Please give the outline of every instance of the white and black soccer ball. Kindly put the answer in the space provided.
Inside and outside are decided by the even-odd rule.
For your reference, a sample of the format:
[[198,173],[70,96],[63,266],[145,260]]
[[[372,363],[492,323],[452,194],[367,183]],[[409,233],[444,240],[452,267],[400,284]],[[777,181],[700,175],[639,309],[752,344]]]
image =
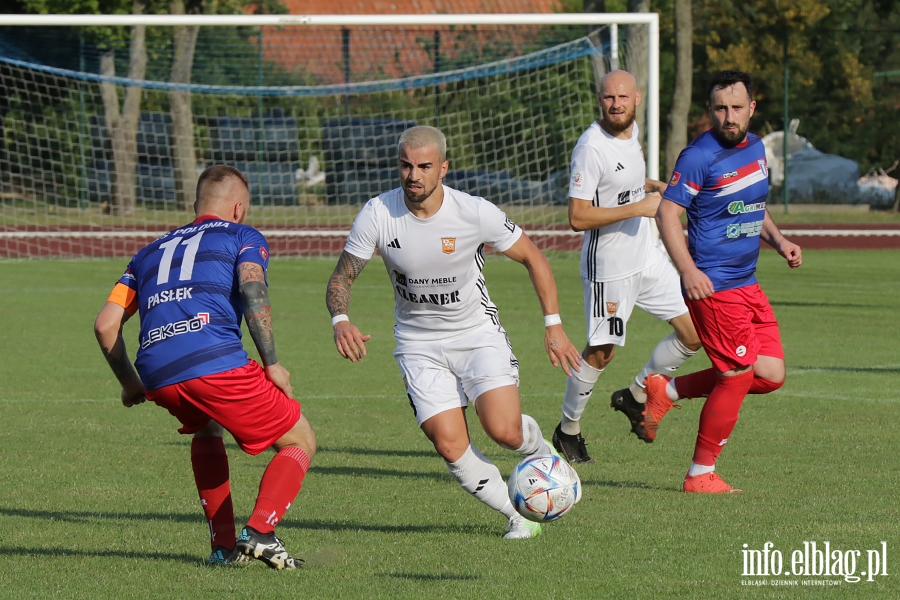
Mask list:
[[554,455],[547,456],[532,456],[521,461],[514,469],[508,481],[509,497],[518,513],[529,520],[539,522],[550,521],[560,518],[574,506],[581,498],[581,483],[577,472],[563,459]]

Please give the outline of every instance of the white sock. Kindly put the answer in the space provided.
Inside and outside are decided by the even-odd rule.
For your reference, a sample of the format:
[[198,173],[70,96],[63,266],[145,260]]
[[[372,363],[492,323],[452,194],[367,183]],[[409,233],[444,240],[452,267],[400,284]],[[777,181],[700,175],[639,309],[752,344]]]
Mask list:
[[538,424],[530,415],[522,414],[523,445],[514,451],[526,457],[537,454],[544,456],[552,454],[550,448],[543,439],[542,433]]
[[485,457],[475,446],[470,444],[463,456],[453,463],[447,462],[447,468],[450,473],[466,491],[491,508],[499,512],[509,519],[518,515],[509,498],[507,485],[498,468]]
[[680,399],[674,382],[674,377],[666,384],[666,391],[668,398],[674,402]]
[[658,343],[645,366],[636,376],[629,388],[637,401],[641,403],[646,403],[646,395],[644,391],[644,381],[650,374],[657,373],[672,377],[677,369],[689,358],[697,352],[691,351],[678,340],[676,334],[672,332]]
[[692,477],[703,474],[710,473],[715,471],[715,465],[702,465],[692,462],[689,470],[688,475]]
[[572,375],[567,378],[567,384],[562,406],[561,431],[569,435],[579,434],[581,430],[579,421],[590,398],[594,385],[603,371],[592,367],[585,361],[581,362],[581,372],[572,371]]

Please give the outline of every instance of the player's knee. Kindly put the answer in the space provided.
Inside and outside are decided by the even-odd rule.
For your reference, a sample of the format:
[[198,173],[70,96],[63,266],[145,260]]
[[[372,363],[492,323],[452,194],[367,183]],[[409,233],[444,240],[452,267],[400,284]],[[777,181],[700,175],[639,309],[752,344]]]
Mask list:
[[589,346],[585,348],[582,354],[583,359],[592,367],[598,370],[604,369],[613,359],[615,355],[615,344],[608,344],[599,346]]
[[510,450],[515,450],[521,447],[524,442],[524,438],[521,425],[508,424],[497,427],[495,426],[490,428],[487,432],[490,437],[499,445]]

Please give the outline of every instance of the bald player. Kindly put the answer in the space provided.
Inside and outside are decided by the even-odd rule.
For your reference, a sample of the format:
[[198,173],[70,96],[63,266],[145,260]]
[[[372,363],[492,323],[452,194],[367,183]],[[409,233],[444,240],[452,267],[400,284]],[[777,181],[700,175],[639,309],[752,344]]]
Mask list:
[[[179,433],[192,434],[191,459],[195,481],[209,528],[212,551],[208,562],[216,566],[245,561],[251,556],[276,569],[296,569],[303,561],[290,556],[273,530],[299,492],[317,445],[314,433],[293,395],[288,371],[278,361],[275,350],[266,274],[269,254],[266,239],[255,229],[243,224],[251,201],[247,178],[234,167],[219,165],[206,169],[198,179],[194,222],[165,234],[136,253],[95,321],[95,334],[108,363],[122,386],[121,401],[127,408],[149,400],[168,410],[182,424]],[[227,457],[222,435],[227,428],[243,451],[254,456],[271,447],[276,453],[263,474],[254,509],[240,536],[236,536]],[[139,346],[135,366],[130,363],[121,331],[126,321],[139,310],[140,318]],[[264,366],[249,358],[241,340],[242,314]]]
[[672,325],[674,331],[659,342],[642,370],[637,374],[629,387],[612,393],[611,407],[628,415],[633,433],[648,443],[654,441],[658,424],[645,402],[644,380],[652,373],[671,374],[701,347],[681,292],[678,274],[656,244],[651,225],[666,187],[663,183],[645,178],[645,161],[640,145],[635,113],[642,100],[633,75],[617,69],[601,78],[599,96],[602,119],[590,126],[579,139],[572,155],[569,191],[569,222],[574,231],[585,231],[580,268],[583,284],[587,334],[581,370],[569,374],[562,406],[562,418],[553,435],[553,445],[571,462],[594,462],[588,454],[581,432],[580,420],[599,376],[614,357],[616,346],[625,346],[628,320],[635,306]]

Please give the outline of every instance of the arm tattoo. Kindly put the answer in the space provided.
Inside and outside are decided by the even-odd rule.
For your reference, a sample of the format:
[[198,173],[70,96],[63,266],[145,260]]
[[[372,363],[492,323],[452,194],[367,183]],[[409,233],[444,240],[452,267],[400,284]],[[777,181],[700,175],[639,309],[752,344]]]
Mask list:
[[261,265],[247,262],[239,265],[239,288],[244,314],[248,329],[263,362],[267,366],[277,363],[271,319],[271,308],[263,270]]
[[127,354],[124,340],[120,332],[112,348],[107,348],[101,344],[101,348],[105,358],[117,379],[123,385],[138,378],[137,374]]
[[326,305],[332,317],[338,314],[348,314],[351,295],[351,286],[369,260],[362,259],[344,251],[341,255],[333,273],[329,281],[326,296]]

